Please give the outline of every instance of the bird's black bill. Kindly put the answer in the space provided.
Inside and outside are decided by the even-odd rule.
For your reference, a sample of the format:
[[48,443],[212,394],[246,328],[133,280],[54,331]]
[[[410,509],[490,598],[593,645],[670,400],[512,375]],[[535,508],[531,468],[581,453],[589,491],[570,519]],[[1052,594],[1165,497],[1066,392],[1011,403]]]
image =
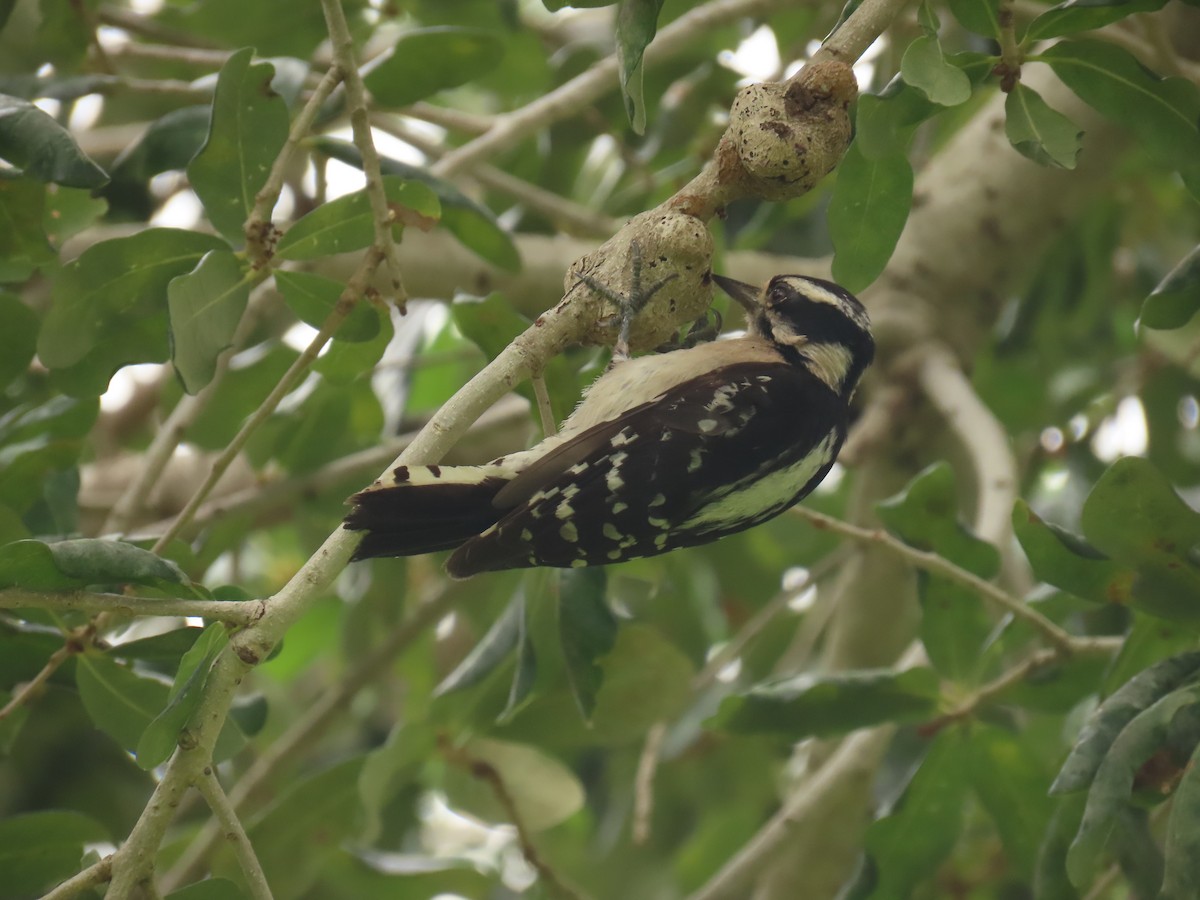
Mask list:
[[761,290],[756,286],[715,274],[711,278],[722,290],[746,310],[747,314],[752,316],[760,312],[757,299]]

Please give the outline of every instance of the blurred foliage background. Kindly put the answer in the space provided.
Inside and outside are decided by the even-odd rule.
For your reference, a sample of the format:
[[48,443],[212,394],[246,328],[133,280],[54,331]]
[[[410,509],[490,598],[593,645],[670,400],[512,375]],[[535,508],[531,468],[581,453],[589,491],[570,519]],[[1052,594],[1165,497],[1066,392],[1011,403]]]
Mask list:
[[[875,318],[882,354],[858,398],[852,452],[805,505],[835,521],[790,514],[716,544],[592,571],[500,573],[452,584],[435,556],[349,566],[244,681],[214,758],[275,898],[732,897],[1200,897],[1200,657],[1200,518],[1192,509],[1200,477],[1200,209],[1200,12],[1193,1],[890,3],[893,23],[858,63],[857,135],[841,168],[800,201],[737,201],[714,225],[717,271],[756,282],[789,270],[835,278],[861,294]],[[345,498],[375,477],[439,407],[560,296],[565,269],[633,216],[673,196],[713,154],[739,86],[790,76],[846,14],[836,3],[475,0],[341,3],[362,71],[410,300],[403,316],[376,283],[345,321],[331,316],[375,234],[343,88],[316,104],[283,176],[270,255],[258,255],[241,228],[298,115],[332,64],[326,3],[0,1],[0,714],[0,898],[36,897],[110,853],[135,827],[228,639],[205,615],[151,616],[70,604],[74,591],[232,604],[275,595],[341,521]],[[157,895],[191,899],[265,896],[190,792],[157,853]],[[438,160],[600,68],[617,51],[627,63],[647,46],[645,66],[525,128],[493,154],[442,174]],[[482,462],[542,436],[526,385],[481,419],[446,461]],[[609,359],[605,348],[572,347],[545,371],[553,411],[561,419]],[[333,340],[307,369],[315,335],[332,322]],[[104,877],[53,896],[102,896]],[[196,496],[216,461],[229,466],[206,498]]]

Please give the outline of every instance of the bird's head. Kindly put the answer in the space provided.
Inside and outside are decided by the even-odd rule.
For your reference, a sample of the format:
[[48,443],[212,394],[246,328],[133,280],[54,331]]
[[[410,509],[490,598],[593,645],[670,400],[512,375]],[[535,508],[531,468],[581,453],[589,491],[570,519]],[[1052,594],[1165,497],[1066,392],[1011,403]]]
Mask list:
[[787,358],[806,366],[840,394],[849,395],[874,357],[875,347],[869,316],[861,302],[845,289],[830,281],[798,275],[777,275],[763,288],[715,275],[713,280],[747,311],[749,332],[773,342]]

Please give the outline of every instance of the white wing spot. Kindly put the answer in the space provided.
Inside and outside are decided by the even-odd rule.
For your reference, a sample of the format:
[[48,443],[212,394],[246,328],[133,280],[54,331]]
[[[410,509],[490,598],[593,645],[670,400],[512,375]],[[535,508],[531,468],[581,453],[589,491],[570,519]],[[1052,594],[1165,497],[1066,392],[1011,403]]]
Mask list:
[[602,528],[602,532],[605,537],[615,541],[620,541],[624,535],[611,523],[605,522]]
[[656,548],[661,550],[665,547],[668,537],[665,533],[654,536],[653,540]]
[[609,491],[614,493],[620,489],[624,484],[623,480],[620,476],[619,471],[621,464],[627,459],[628,455],[626,452],[622,451],[615,454],[611,457],[611,468],[606,474],[606,486]]
[[563,499],[556,508],[555,513],[556,518],[561,519],[566,519],[570,518],[574,511],[568,500]]
[[585,462],[581,462],[572,466],[567,470],[568,474],[575,475],[580,475],[587,471],[589,467],[589,463]]
[[573,522],[565,522],[560,528],[559,532],[561,537],[568,542],[574,543],[578,541],[578,531]]
[[576,559],[571,561],[570,566],[572,568],[577,568],[586,567],[588,564],[586,559]]
[[580,493],[580,487],[576,484],[571,484],[561,491],[564,501],[568,501],[570,500]]
[[610,444],[614,449],[624,446],[633,442],[633,439],[628,428],[624,428],[610,439]]
[[616,501],[612,506],[610,511],[614,514],[618,514],[628,509],[628,505],[625,503],[620,501]]
[[666,498],[664,494],[658,492],[648,505],[648,506],[652,507],[664,505],[666,502]]
[[687,469],[687,473],[693,473],[701,468],[703,454],[701,450],[695,448],[690,451],[690,460]]
[[715,430],[718,426],[718,421],[713,419],[703,419],[698,422],[698,426],[701,432],[707,433]]
[[616,561],[622,559],[623,555],[620,549],[616,549],[608,551],[607,555],[608,559]]
[[521,532],[521,537],[522,541],[529,542],[533,540],[533,532],[529,529],[523,529]]
[[656,528],[665,529],[669,526],[669,522],[667,519],[650,516],[648,516],[647,521],[649,525]]

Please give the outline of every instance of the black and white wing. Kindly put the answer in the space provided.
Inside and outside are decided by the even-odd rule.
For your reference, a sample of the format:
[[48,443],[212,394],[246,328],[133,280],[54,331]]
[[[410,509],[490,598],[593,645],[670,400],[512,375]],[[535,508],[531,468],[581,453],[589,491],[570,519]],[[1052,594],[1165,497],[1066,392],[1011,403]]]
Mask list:
[[541,458],[499,491],[493,502],[500,517],[494,525],[466,542],[449,558],[448,572],[460,578],[486,571],[533,566],[570,567],[605,564],[711,541],[774,517],[806,495],[828,472],[845,437],[846,402],[805,368],[781,362],[740,363],[716,369],[674,387],[661,396],[582,432]]

